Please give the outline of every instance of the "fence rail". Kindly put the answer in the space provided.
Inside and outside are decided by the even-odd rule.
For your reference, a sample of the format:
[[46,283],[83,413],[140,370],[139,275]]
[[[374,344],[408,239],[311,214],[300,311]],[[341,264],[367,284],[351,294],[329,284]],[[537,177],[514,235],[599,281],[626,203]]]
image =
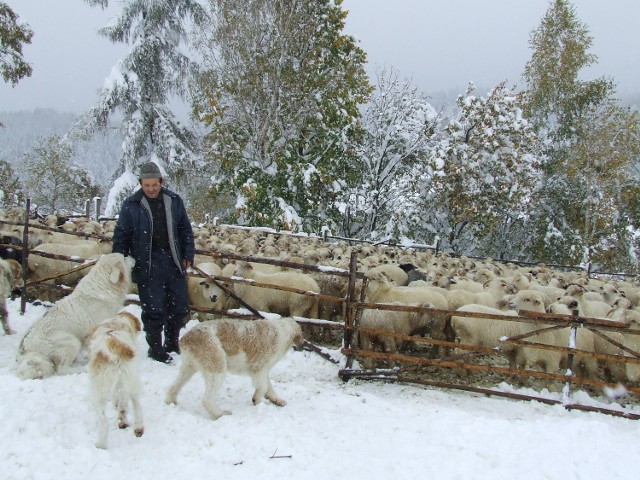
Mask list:
[[[550,373],[525,369],[515,369],[484,363],[471,363],[471,359],[498,358],[504,355],[500,348],[489,349],[417,336],[407,336],[382,330],[367,329],[360,326],[361,315],[365,309],[395,310],[416,312],[425,311],[439,315],[453,315],[481,318],[494,317],[485,313],[455,312],[418,307],[369,303],[364,301],[368,282],[363,272],[357,270],[357,252],[352,252],[348,269],[331,268],[276,259],[199,250],[195,253],[215,258],[268,264],[326,275],[336,275],[347,279],[347,289],[344,297],[335,297],[316,292],[240,279],[236,277],[210,276],[200,271],[196,274],[224,284],[245,283],[258,288],[268,288],[286,291],[344,304],[344,323],[305,318],[296,318],[300,323],[342,332],[342,353],[347,357],[345,367],[338,372],[342,379],[358,378],[396,381],[463,390],[562,405],[566,408],[605,413],[639,420],[640,415],[614,408],[609,409],[579,404],[571,400],[571,388],[616,388],[614,383],[580,377],[568,370],[566,374]],[[552,381],[564,386],[565,398],[561,401],[538,396],[509,393],[476,385],[427,378],[420,370],[425,368],[496,374],[513,378]],[[21,290],[24,306],[27,286],[53,280],[82,269],[90,268],[93,263],[85,259],[33,251],[22,249],[24,274]],[[587,328],[598,335],[606,337],[606,332],[622,332],[627,335],[640,335],[640,330],[622,327],[611,321],[573,316],[520,312],[518,317],[502,317],[504,321],[527,322],[535,324],[546,324],[543,328]],[[358,341],[360,333],[384,335],[419,344],[466,352],[455,355],[447,354],[439,358],[428,358],[418,354],[379,352],[360,348]],[[525,348],[538,348],[562,353],[572,358],[578,355],[598,360],[640,364],[640,354],[617,343],[611,339],[607,339],[629,355],[609,355],[574,348],[543,344],[526,340],[533,333],[507,339],[503,342]],[[74,262],[81,265],[66,272],[28,283],[26,276],[26,259],[31,253],[59,260]],[[358,357],[400,362],[403,366],[396,369],[375,369],[365,370],[353,368],[353,360]],[[0,223],[22,227],[23,245],[28,245],[29,229],[39,229],[60,232],[57,228],[29,224],[28,209],[24,223],[0,220]],[[250,314],[221,311],[192,306],[193,310],[200,312],[257,319],[261,314],[247,304]],[[106,241],[110,239],[100,235],[64,231],[69,235]],[[636,396],[640,395],[640,386],[624,385],[628,392]],[[307,341],[307,348],[321,355],[323,349]],[[331,237],[325,234],[325,240],[329,241]],[[555,322],[551,327],[546,325]]]

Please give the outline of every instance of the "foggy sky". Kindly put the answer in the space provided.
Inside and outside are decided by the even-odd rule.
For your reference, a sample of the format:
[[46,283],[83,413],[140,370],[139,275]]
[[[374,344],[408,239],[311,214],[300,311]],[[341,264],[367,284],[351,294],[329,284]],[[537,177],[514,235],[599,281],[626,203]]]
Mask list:
[[[506,79],[511,84],[522,85],[521,74],[531,53],[528,42],[530,33],[538,26],[549,5],[549,0],[344,0],[343,8],[349,11],[345,32],[356,37],[368,56],[368,71],[372,74],[377,67],[392,66],[426,93],[454,90],[461,94],[470,80],[480,88],[489,88]],[[31,77],[22,79],[15,88],[0,81],[0,111],[32,110],[37,106],[78,113],[89,109],[97,100],[97,92],[113,66],[127,51],[126,46],[113,44],[96,33],[119,9],[119,2],[114,1],[107,11],[89,6],[81,0],[4,0],[34,31],[33,43],[25,47],[24,55],[35,71]],[[593,39],[591,53],[598,55],[598,63],[583,74],[585,80],[605,75],[616,81],[619,93],[640,92],[640,0],[573,0],[577,16],[588,28]]]

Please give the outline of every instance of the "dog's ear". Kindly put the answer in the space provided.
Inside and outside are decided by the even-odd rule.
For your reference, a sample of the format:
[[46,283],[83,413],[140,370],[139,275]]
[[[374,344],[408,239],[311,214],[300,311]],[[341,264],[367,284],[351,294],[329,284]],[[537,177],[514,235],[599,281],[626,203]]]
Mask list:
[[124,267],[122,263],[118,262],[119,263],[113,266],[109,275],[109,281],[114,284],[115,284],[119,283],[121,278],[124,278]]

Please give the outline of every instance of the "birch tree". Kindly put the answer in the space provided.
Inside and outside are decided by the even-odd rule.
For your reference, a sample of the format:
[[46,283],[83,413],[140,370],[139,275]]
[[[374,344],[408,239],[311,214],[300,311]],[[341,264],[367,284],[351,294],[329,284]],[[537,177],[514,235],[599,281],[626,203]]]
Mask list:
[[[536,226],[530,251],[532,256],[556,263],[587,264],[596,261],[601,266],[627,264],[637,255],[629,245],[629,238],[636,227],[620,212],[627,210],[623,192],[638,188],[637,179],[633,182],[630,172],[638,157],[637,114],[619,106],[615,100],[615,87],[612,80],[605,78],[583,80],[579,77],[583,70],[597,61],[597,57],[589,52],[593,40],[587,27],[579,21],[574,6],[568,0],[555,0],[530,38],[532,56],[525,69],[527,102],[526,111],[533,120],[539,134],[548,137],[541,187],[536,196],[538,206],[532,219]],[[618,254],[611,254],[613,248]]]

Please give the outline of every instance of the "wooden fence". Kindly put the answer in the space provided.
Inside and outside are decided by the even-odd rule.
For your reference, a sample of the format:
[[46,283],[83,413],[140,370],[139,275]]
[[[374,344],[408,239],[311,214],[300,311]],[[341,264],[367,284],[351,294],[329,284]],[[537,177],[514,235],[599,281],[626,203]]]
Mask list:
[[[418,336],[406,336],[382,330],[371,330],[360,326],[361,313],[366,309],[413,311],[451,316],[452,312],[408,306],[365,303],[367,279],[357,268],[357,251],[351,254],[349,269],[330,268],[323,266],[302,264],[274,259],[198,250],[199,255],[232,260],[241,260],[315,272],[322,275],[335,275],[345,278],[346,290],[344,297],[336,297],[308,291],[235,278],[211,276],[195,267],[198,275],[213,280],[230,295],[235,295],[226,285],[241,282],[260,288],[279,289],[343,304],[344,322],[295,317],[300,324],[341,332],[342,353],[346,356],[345,367],[339,371],[339,376],[346,381],[353,378],[411,383],[442,388],[461,390],[516,399],[533,400],[548,404],[560,404],[569,409],[593,411],[639,420],[639,415],[621,408],[595,407],[574,402],[572,394],[575,389],[585,389],[591,393],[607,388],[616,389],[617,385],[609,382],[575,375],[571,367],[576,356],[589,357],[597,360],[620,362],[624,364],[640,364],[640,354],[624,347],[606,335],[608,331],[620,332],[626,335],[640,335],[640,330],[631,329],[610,321],[573,316],[520,312],[518,317],[455,312],[457,316],[477,317],[478,321],[488,317],[501,320],[545,324],[541,329],[503,341],[525,348],[537,348],[560,352],[568,357],[568,368],[565,374],[549,373],[526,369],[513,369],[502,366],[500,362],[504,363],[504,353],[500,348],[486,349]],[[23,254],[24,277],[21,289],[23,310],[27,286],[56,279],[78,270],[91,267],[94,263],[78,257],[68,257],[25,250]],[[574,339],[577,328],[586,328],[625,351],[628,355],[608,355],[582,350],[568,341],[565,348],[526,340],[551,324],[554,329],[570,328]],[[539,396],[513,393],[472,383],[469,377],[459,377],[465,380],[451,381],[451,375],[441,374],[448,371],[467,372],[498,376],[504,379],[515,379],[523,383],[531,379],[554,383],[562,389],[562,400]],[[444,352],[463,351],[468,353],[445,354],[435,359],[426,354],[424,350],[416,352],[382,352],[360,349],[358,338],[363,332],[383,336],[390,336],[419,345],[438,346]],[[33,282],[27,280],[26,258],[30,253],[81,264],[70,271]],[[400,367],[392,368],[357,369],[353,367],[355,358],[369,358],[400,363]],[[249,310],[250,314],[232,313],[191,306],[193,310],[205,313],[255,318],[263,315],[236,296],[242,306]],[[319,354],[328,360],[336,362],[323,348],[307,340],[306,348]],[[640,387],[626,384],[625,389],[634,397],[640,396]],[[64,232],[77,236],[107,240],[103,237],[72,232]],[[28,226],[24,232],[23,244],[28,245]],[[31,228],[60,231],[32,224]],[[6,221],[1,223],[23,225]]]

